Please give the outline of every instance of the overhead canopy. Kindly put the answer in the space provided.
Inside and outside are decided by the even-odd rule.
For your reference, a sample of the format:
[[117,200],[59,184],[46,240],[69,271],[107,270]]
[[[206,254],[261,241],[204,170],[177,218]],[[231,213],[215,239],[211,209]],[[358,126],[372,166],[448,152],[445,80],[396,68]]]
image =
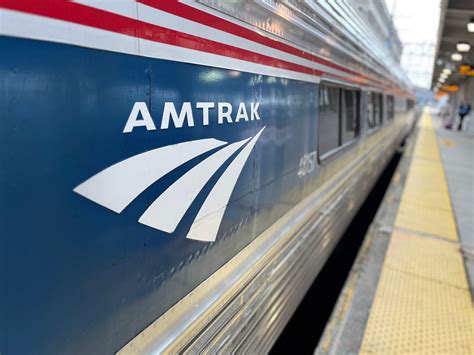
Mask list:
[[[452,72],[441,85],[447,85],[460,84],[467,78],[467,74],[474,74],[474,49],[472,48],[467,52],[457,52],[456,45],[460,42],[465,42],[474,47],[474,32],[467,31],[467,25],[471,20],[474,21],[474,0],[448,0],[444,2],[445,7],[441,17],[438,46],[432,80],[432,87],[436,87],[443,69],[449,68]],[[451,57],[453,53],[458,53],[462,55],[461,61],[454,61]],[[470,65],[473,69],[473,73],[466,72],[466,65]]]

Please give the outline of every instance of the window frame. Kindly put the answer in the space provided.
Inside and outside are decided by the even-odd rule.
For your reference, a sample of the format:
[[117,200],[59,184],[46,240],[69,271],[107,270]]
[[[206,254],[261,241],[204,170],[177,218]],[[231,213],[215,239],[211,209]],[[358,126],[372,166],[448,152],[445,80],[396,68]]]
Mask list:
[[[342,88],[340,98],[341,96],[341,107],[342,109],[342,104],[346,105],[346,97],[345,93],[349,92],[352,94],[353,104],[353,115],[355,115],[354,120],[356,123],[354,137],[346,141],[344,135],[347,130],[347,122],[346,111],[340,110],[341,115],[340,116],[340,145],[343,146],[348,143],[356,139],[360,134],[360,99],[361,95],[360,94],[360,90]],[[345,131],[342,130],[345,129]]]
[[[385,119],[386,117],[385,123],[393,122],[395,118],[395,99],[394,95],[388,94],[386,95],[385,96]],[[388,109],[389,105],[388,102],[391,101],[391,115],[389,115],[389,113]]]
[[[338,123],[337,141],[337,146],[330,149],[321,155],[320,153],[321,151],[320,131],[321,123],[321,113],[326,114],[330,112],[333,113],[333,112],[327,110],[321,111],[319,107],[318,108],[318,145],[317,149],[318,153],[318,156],[325,156],[333,151],[337,150],[340,146],[340,142],[341,120],[340,118],[341,114],[341,93],[340,86],[331,82],[327,83],[328,82],[321,82],[319,85],[319,93],[321,93],[323,86],[326,88],[334,88],[338,90],[337,99],[337,106],[336,110]],[[319,104],[319,99],[318,102]]]
[[[339,123],[338,128],[338,146],[327,151],[321,154],[320,145],[320,122],[321,124],[320,116],[319,99],[318,102],[318,141],[317,154],[319,163],[323,165],[334,158],[353,145],[361,138],[361,127],[362,107],[361,103],[362,91],[361,87],[356,85],[349,85],[338,81],[328,80],[322,80],[319,84],[319,90],[324,86],[334,87],[339,89],[338,110],[338,117]],[[357,124],[356,132],[354,137],[346,142],[343,142],[342,131],[343,127],[342,122],[343,118],[342,109],[342,98],[344,90],[349,90],[354,92],[355,104],[355,112]]]
[[[370,135],[380,130],[384,123],[385,122],[384,117],[384,104],[383,106],[384,97],[383,92],[378,90],[369,89],[365,91],[366,95],[370,94],[374,99],[378,98],[380,104],[378,118],[378,124],[376,120],[376,126],[370,127],[368,119],[369,116],[368,111],[368,95],[367,98],[365,113],[365,119],[367,126],[367,135]],[[374,101],[373,103],[371,115],[374,116],[375,114],[374,105]]]

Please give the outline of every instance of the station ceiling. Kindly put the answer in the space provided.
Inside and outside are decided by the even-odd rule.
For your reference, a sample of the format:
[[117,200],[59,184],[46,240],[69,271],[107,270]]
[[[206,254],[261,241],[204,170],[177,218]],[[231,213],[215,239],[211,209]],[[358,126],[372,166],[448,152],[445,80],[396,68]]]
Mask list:
[[[452,74],[447,78],[445,84],[450,85],[460,84],[467,77],[459,73],[459,66],[462,64],[470,64],[474,69],[474,38],[474,32],[468,32],[467,25],[474,16],[474,0],[447,0],[447,5],[444,11],[444,20],[442,14],[440,26],[439,48],[436,56],[435,65],[433,72],[432,87],[435,87],[443,69],[447,67],[452,70]],[[458,62],[451,60],[451,55],[457,52],[456,45],[459,42],[468,42],[471,46],[470,52],[462,53],[463,57],[462,61]]]

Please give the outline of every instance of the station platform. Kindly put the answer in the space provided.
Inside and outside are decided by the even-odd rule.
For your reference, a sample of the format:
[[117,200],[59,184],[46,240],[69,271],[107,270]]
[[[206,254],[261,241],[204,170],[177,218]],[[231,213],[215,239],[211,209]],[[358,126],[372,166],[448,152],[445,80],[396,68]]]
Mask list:
[[474,134],[443,130],[426,108],[405,147],[405,151],[382,204],[369,230],[334,310],[316,350],[316,354],[365,353],[425,353],[474,354],[474,310],[473,306],[474,262],[474,185]]

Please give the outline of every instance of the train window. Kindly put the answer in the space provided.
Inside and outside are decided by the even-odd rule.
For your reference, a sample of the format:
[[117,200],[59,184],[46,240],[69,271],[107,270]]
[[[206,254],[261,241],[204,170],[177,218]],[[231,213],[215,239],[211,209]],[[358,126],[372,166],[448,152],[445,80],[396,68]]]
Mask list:
[[368,125],[369,129],[373,129],[381,125],[382,121],[383,113],[383,98],[382,94],[376,93],[368,93],[367,110],[367,115]]
[[329,93],[326,87],[322,87],[320,91],[319,100],[319,108],[320,112],[324,112],[328,110],[330,105],[330,102]]
[[373,115],[372,122],[374,123],[374,127],[380,125],[380,119],[379,121],[380,115],[380,102],[378,96],[378,94],[373,94]]
[[386,114],[387,120],[393,120],[394,116],[394,97],[390,95],[389,94],[386,98]]
[[382,94],[375,94],[374,97],[374,122],[375,120],[377,126],[381,125],[381,124],[383,120],[383,98]]
[[380,114],[379,112],[379,122],[381,125],[384,120],[384,98],[382,94],[379,94]]
[[319,127],[319,151],[321,155],[326,153],[338,147],[339,145],[339,133],[340,129],[339,110],[340,89],[332,86],[321,85],[320,92]]
[[405,112],[407,108],[407,100],[403,99],[405,98],[395,97],[395,111],[398,112]]
[[341,113],[342,113],[341,128],[342,135],[341,139],[343,144],[355,138],[357,134],[358,128],[358,93],[353,90],[346,90],[344,89],[341,94],[342,104],[343,109]]
[[376,124],[374,120],[374,113],[373,115],[374,107],[374,95],[370,92],[368,92],[367,95],[367,110],[366,108],[367,120],[369,129],[372,128],[374,128]]
[[319,150],[320,156],[325,154],[354,139],[358,135],[359,121],[359,93],[355,90],[337,87],[336,86],[321,84],[319,96]]

